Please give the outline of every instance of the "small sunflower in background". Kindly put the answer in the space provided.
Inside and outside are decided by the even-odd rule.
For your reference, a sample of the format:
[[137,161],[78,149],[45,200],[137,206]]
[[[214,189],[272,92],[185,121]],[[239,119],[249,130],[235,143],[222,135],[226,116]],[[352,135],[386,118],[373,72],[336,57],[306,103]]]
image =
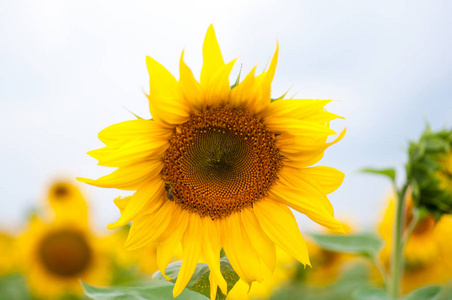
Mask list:
[[49,207],[45,210],[52,216],[50,217],[57,220],[61,218],[67,221],[70,217],[78,222],[83,222],[88,223],[88,207],[85,198],[76,184],[68,180],[58,180],[53,183],[49,189],[44,205]]
[[[404,258],[405,264],[401,283],[402,293],[407,293],[423,286],[431,284],[442,284],[452,279],[452,258],[449,253],[452,246],[450,238],[452,235],[452,215],[444,215],[438,220],[431,214],[421,216],[417,224],[413,229],[406,243],[404,251]],[[389,265],[392,243],[392,234],[394,218],[394,200],[391,198],[378,230],[385,243],[385,247],[381,251],[380,256],[384,266],[389,270]],[[408,196],[405,215],[405,231],[407,230],[410,223],[414,219],[413,212],[414,206],[412,198]]]
[[118,221],[109,225],[110,230],[133,222],[125,246],[129,249],[136,249],[151,243],[157,245],[157,265],[165,277],[165,269],[172,257],[177,245],[182,244],[183,260],[173,292],[177,297],[189,281],[201,257],[208,264],[210,271],[211,299],[216,298],[217,286],[227,295],[227,284],[220,271],[220,250],[223,248],[234,270],[248,286],[255,281],[261,282],[274,270],[276,263],[276,245],[305,265],[310,265],[307,248],[290,207],[305,214],[314,221],[336,232],[344,232],[341,223],[334,219],[333,208],[326,195],[338,188],[343,181],[344,173],[329,167],[310,167],[322,158],[325,150],[344,136],[345,130],[332,142],[326,142],[329,136],[336,134],[329,126],[329,122],[340,117],[324,110],[330,100],[282,99],[271,99],[271,85],[275,72],[278,56],[278,47],[267,70],[256,76],[254,67],[243,80],[231,86],[229,76],[235,60],[225,64],[212,26],[209,26],[203,46],[203,64],[199,83],[181,56],[179,81],[162,66],[149,56],[146,60],[150,78],[149,107],[153,120],[138,119],[113,125],[101,131],[99,137],[106,147],[89,152],[102,166],[117,167],[117,171],[96,180],[79,178],[82,182],[102,187],[136,191],[133,196],[117,199],[116,204],[124,209]]
[[80,280],[89,284],[106,285],[110,283],[110,264],[107,259],[101,240],[93,235],[85,223],[75,223],[71,220],[67,222],[61,220],[48,223],[35,216],[30,222],[27,229],[19,238],[19,244],[23,260],[23,267],[32,296],[45,299],[58,299],[65,295],[81,295],[83,291]]
[[15,271],[16,271],[18,259],[15,244],[15,239],[9,232],[0,229],[0,277],[8,275]]

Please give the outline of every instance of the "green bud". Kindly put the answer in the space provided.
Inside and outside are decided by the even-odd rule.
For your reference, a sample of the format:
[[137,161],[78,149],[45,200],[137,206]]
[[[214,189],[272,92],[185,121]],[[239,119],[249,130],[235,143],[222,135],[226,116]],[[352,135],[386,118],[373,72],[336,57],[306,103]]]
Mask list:
[[408,183],[413,187],[413,200],[416,207],[422,208],[427,210],[438,218],[443,214],[452,214],[452,130],[444,130],[439,132],[433,133],[428,126],[418,142],[410,142],[409,151],[409,157],[406,169]]

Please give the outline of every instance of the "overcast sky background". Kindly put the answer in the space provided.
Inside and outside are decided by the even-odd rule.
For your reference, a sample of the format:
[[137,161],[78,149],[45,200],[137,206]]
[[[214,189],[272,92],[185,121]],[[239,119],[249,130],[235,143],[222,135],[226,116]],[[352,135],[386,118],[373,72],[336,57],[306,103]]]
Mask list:
[[[279,96],[293,85],[289,95],[296,93],[296,98],[333,99],[341,100],[328,105],[329,110],[346,117],[345,121],[336,121],[333,126],[338,129],[347,127],[346,138],[329,149],[320,164],[338,168],[347,175],[342,187],[330,196],[338,218],[360,227],[371,228],[378,221],[390,188],[386,179],[357,173],[360,168],[367,166],[381,167],[396,166],[402,179],[408,141],[419,137],[428,121],[435,130],[452,126],[452,1],[319,1],[243,0],[225,1],[46,1],[0,0],[0,101],[1,107],[0,130],[1,137],[0,158],[0,227],[17,228],[23,224],[25,213],[39,204],[53,179],[82,177],[98,178],[111,170],[97,165],[85,152],[102,146],[96,134],[109,125],[134,118],[123,106],[144,117],[150,117],[144,90],[149,91],[145,55],[151,56],[168,68],[177,78],[180,53],[185,47],[185,60],[198,76],[202,65],[201,49],[207,27],[213,23],[226,61],[239,57],[231,76],[235,79],[241,64],[246,73],[258,62],[261,71],[275,50],[276,39],[280,45],[279,63],[273,85],[273,96]],[[130,193],[84,185],[83,190],[89,199],[96,227],[103,228],[120,215],[112,201],[116,196]],[[298,215],[301,227],[313,227],[309,221]]]

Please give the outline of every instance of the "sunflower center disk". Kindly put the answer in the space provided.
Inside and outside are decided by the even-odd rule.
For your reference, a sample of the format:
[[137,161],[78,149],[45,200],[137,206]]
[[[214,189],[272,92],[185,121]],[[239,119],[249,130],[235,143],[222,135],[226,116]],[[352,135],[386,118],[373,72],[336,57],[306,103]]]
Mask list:
[[277,173],[282,165],[281,156],[275,144],[275,134],[266,130],[261,120],[245,111],[222,106],[191,116],[190,120],[176,128],[170,139],[170,146],[164,159],[166,165],[162,171],[163,178],[167,183],[167,188],[171,193],[171,199],[189,211],[197,213],[201,216],[209,216],[213,219],[224,217],[245,207],[250,206],[256,201],[267,194],[268,190],[277,178]]
[[39,246],[38,255],[43,266],[50,272],[58,276],[65,277],[73,277],[83,272],[89,265],[92,259],[92,251],[85,238],[78,232],[66,230],[54,232],[43,238]]

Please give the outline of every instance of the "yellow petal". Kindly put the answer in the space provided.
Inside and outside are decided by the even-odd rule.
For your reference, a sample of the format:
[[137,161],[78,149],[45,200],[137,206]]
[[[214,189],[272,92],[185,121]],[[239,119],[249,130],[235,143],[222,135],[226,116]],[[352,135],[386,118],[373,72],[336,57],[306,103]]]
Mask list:
[[128,165],[121,166],[113,172],[96,180],[85,178],[77,178],[79,181],[100,187],[121,189],[126,190],[136,190],[157,176],[163,167],[163,162],[159,161],[143,161]]
[[323,107],[332,100],[322,100],[300,99],[282,99],[277,101],[272,102],[263,113],[263,118],[287,118],[303,120],[308,120],[313,117],[324,112],[326,113]]
[[189,213],[189,219],[187,229],[184,236],[182,240],[183,254],[183,262],[178,275],[173,291],[173,296],[176,297],[181,293],[191,278],[196,268],[198,260],[201,254],[201,246],[203,242],[202,228],[202,224],[201,219],[198,214],[194,213]]
[[147,65],[150,77],[150,92],[148,96],[149,100],[149,105],[152,117],[161,124],[180,124],[189,120],[189,110],[183,100],[183,95],[176,80],[170,72],[155,60],[150,57],[146,57]]
[[[282,136],[288,136],[283,134],[276,137],[276,145],[280,150],[280,154],[285,157],[284,164],[296,168],[302,168],[313,165],[319,161],[323,156],[326,149],[330,146],[336,143],[342,139],[346,132],[345,128],[337,137],[334,141],[328,143],[316,141],[312,146],[306,146],[304,150],[302,146],[298,146],[302,143],[290,143],[290,139],[284,141],[285,138]],[[306,142],[310,140],[309,138],[304,138]],[[302,138],[301,136],[296,138],[299,140]]]
[[229,75],[235,62],[235,59],[219,69],[210,79],[207,85],[204,86],[205,90],[205,105],[209,106],[213,106],[217,105],[221,103],[227,103],[230,91]]
[[299,136],[295,136],[288,133],[283,133],[275,137],[278,148],[282,149],[285,152],[292,153],[296,154],[300,152],[323,150],[325,149],[325,145],[327,142],[327,137],[325,136],[317,137],[313,136],[308,138]]
[[224,250],[232,266],[241,279],[250,284],[254,281],[259,281],[260,283],[263,279],[263,275],[261,271],[261,261],[258,254],[252,245],[249,237],[246,232],[239,213],[233,213],[228,217],[221,221],[221,231]]
[[[210,298],[211,300],[215,300],[216,298],[218,284],[216,282],[215,277],[211,272],[209,276],[210,290]],[[227,294],[226,292],[225,295]]]
[[326,194],[332,193],[334,191],[341,185],[344,179],[344,173],[336,169],[330,167],[320,166],[315,167],[305,168],[299,170],[301,177],[306,178],[307,182],[314,183],[319,186],[322,192]]
[[[326,196],[317,191],[311,186],[307,184],[302,185],[309,190],[305,191],[300,187],[295,189],[279,184],[275,184],[269,192],[269,195],[277,201],[283,204],[287,205],[300,212],[321,225],[331,229],[332,231],[343,232],[342,224],[335,219],[332,211],[332,207]],[[315,195],[309,195],[308,191],[310,191]],[[303,190],[304,194],[299,193]]]
[[298,225],[292,213],[288,207],[282,204],[266,199],[262,199],[254,203],[254,211],[263,230],[272,241],[289,254],[296,258],[300,263],[310,265],[307,248],[303,238],[299,230]]
[[210,25],[207,31],[204,42],[203,47],[203,64],[201,72],[201,84],[207,85],[211,79],[215,74],[218,70],[224,66],[224,62],[219,45],[218,44],[214,30],[213,25]]
[[270,103],[271,99],[271,84],[274,77],[275,72],[278,58],[279,49],[279,45],[277,43],[276,49],[270,64],[268,70],[264,72],[255,78],[256,85],[257,85],[260,92],[254,104],[248,106],[248,109],[255,114],[257,114],[263,111],[267,108]]
[[275,245],[267,236],[263,231],[252,208],[246,208],[241,210],[241,218],[245,229],[251,241],[251,243],[271,272],[274,270],[276,262],[276,252]]
[[168,227],[168,232],[171,232],[166,239],[162,242],[158,244],[157,249],[157,264],[159,269],[162,274],[167,280],[172,280],[165,273],[165,269],[170,262],[177,247],[181,241],[182,237],[186,230],[188,222],[188,211],[180,208],[177,204],[173,217],[173,219]]
[[278,134],[287,132],[295,136],[312,137],[310,136],[318,137],[319,135],[326,136],[336,134],[333,130],[326,126],[312,122],[301,120],[285,118],[273,118],[269,117],[264,120],[264,122],[268,129],[273,132]]
[[132,250],[140,248],[144,246],[149,243],[154,243],[159,242],[160,237],[167,231],[169,223],[172,219],[173,213],[175,210],[175,203],[170,201],[166,201],[158,210],[151,214],[147,214],[141,217],[132,223],[129,234],[124,247],[128,250]]
[[114,202],[116,206],[117,206],[120,211],[121,215],[129,203],[132,197],[133,196],[128,196],[126,197],[118,197],[114,199]]
[[108,146],[87,152],[88,155],[99,161],[99,165],[113,167],[117,167],[119,166],[115,164],[109,165],[102,162],[103,158],[106,157],[110,155],[119,149],[124,143],[123,141],[111,141],[108,145]]
[[[155,139],[151,136],[145,137],[147,138],[130,140],[120,144],[118,148],[117,143],[112,151],[107,152],[102,148],[88,152],[89,155],[98,159],[99,165],[115,167],[118,167],[138,162],[143,160],[154,159],[160,159],[163,155],[164,151],[169,147],[168,139]],[[104,148],[110,147],[108,146]]]
[[200,83],[198,83],[189,67],[185,64],[183,59],[184,55],[184,52],[182,52],[180,60],[180,76],[179,81],[180,87],[184,95],[185,101],[190,104],[190,106],[199,111],[203,108],[204,97]]
[[227,284],[221,273],[220,266],[221,237],[220,236],[220,226],[219,221],[214,221],[209,217],[204,217],[202,220],[204,237],[202,246],[203,250],[203,255],[209,267],[211,273],[215,278],[215,282],[219,285],[222,292],[226,295],[227,293]]
[[142,211],[147,214],[151,214],[155,211],[160,208],[164,201],[162,198],[162,194],[164,190],[164,183],[160,176],[156,176],[153,180],[150,181],[145,185],[139,188],[131,198],[127,206],[121,214],[121,216],[118,221],[112,223],[107,226],[108,229],[112,229],[120,227],[128,223]]
[[255,103],[257,101],[260,92],[257,85],[255,83],[255,73],[256,67],[254,67],[245,78],[243,81],[238,84],[235,88],[231,90],[229,97],[229,105],[234,108],[244,108]]
[[107,144],[120,140],[120,141],[124,141],[132,139],[136,139],[140,140],[144,138],[148,138],[150,136],[155,138],[166,137],[172,133],[170,129],[159,126],[155,121],[151,120],[138,119],[136,120],[132,120],[126,121],[112,125],[104,129],[98,134],[98,138],[103,142]]

